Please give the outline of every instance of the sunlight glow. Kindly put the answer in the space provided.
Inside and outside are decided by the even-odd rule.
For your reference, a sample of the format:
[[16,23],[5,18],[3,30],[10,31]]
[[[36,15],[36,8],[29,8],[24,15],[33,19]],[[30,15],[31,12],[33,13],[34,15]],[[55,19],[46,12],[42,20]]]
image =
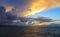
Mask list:
[[27,11],[23,12],[23,16],[33,15],[42,11],[48,9],[52,7],[59,6],[60,6],[60,0],[31,0],[30,6],[28,11],[27,9]]
[[13,7],[11,6],[6,6],[5,9],[6,7],[6,12],[7,12],[11,11]]

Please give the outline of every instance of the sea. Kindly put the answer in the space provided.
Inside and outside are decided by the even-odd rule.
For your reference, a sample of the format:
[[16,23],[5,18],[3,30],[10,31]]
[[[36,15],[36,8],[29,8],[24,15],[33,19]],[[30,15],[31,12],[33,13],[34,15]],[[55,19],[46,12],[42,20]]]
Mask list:
[[19,26],[0,26],[0,37],[60,37],[60,27],[58,25],[57,27],[55,26],[56,27],[51,26],[53,27],[49,26],[51,27],[45,26],[21,26],[17,25]]

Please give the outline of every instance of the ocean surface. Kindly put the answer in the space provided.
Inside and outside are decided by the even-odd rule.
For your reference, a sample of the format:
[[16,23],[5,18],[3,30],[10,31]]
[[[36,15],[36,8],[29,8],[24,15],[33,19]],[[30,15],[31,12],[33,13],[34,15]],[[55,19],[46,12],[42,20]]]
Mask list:
[[36,26],[0,26],[0,37],[60,37],[60,27],[48,27]]

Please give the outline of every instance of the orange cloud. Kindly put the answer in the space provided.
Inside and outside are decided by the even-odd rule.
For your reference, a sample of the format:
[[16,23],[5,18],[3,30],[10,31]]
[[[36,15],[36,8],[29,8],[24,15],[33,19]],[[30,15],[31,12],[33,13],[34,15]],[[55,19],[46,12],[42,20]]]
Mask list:
[[[29,9],[27,9],[27,10],[23,12],[23,16],[33,15],[37,13],[47,9],[52,7],[59,6],[60,6],[60,0],[31,0]],[[32,10],[29,10],[30,9]]]
[[11,6],[5,6],[6,10],[6,12],[7,12],[11,11],[13,7]]

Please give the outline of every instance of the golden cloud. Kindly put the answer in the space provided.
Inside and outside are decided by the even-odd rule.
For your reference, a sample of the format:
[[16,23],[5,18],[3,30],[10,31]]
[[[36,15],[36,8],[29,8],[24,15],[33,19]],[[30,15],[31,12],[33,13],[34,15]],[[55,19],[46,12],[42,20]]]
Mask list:
[[13,7],[11,6],[5,6],[6,10],[6,12],[7,12],[11,11]]
[[28,5],[30,5],[28,10],[27,8],[27,10],[23,12],[23,16],[33,15],[37,13],[47,9],[52,7],[59,6],[60,6],[60,0],[31,0],[30,4]]

